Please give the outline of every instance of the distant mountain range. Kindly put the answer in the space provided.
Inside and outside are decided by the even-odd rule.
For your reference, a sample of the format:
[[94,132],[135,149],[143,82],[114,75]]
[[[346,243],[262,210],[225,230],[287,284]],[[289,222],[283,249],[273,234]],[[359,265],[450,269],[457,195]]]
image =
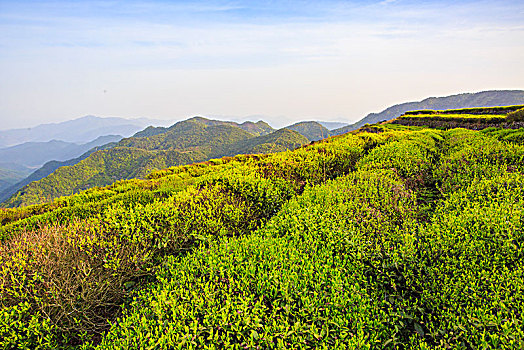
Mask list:
[[119,135],[98,136],[95,140],[83,144],[54,140],[43,142],[28,142],[18,145],[0,149],[0,157],[2,163],[15,164],[29,168],[36,168],[41,166],[50,160],[63,161],[77,157],[89,150],[95,147],[103,145],[112,142],[119,142],[123,137]]
[[502,106],[524,104],[524,91],[520,90],[494,90],[475,93],[466,93],[442,97],[432,97],[416,102],[409,102],[395,105],[390,107],[379,113],[371,113],[356,123],[333,130],[333,134],[337,135],[358,129],[366,124],[373,124],[379,122],[396,118],[408,111],[413,110],[429,109],[438,110],[463,108],[478,107],[485,107]]
[[10,181],[6,180],[4,186],[1,186],[2,182],[2,173],[0,168],[0,203],[8,199],[23,187],[35,181],[41,180],[51,174],[60,167],[73,166],[86,158],[93,153],[99,150],[108,149],[114,146],[115,142],[111,142],[104,145],[93,147],[78,157],[63,161],[59,161],[53,160],[46,163],[40,168],[28,175],[28,174],[14,178]]
[[[199,116],[177,123],[168,128],[160,127],[149,127],[133,136],[112,144],[105,149],[93,152],[75,164],[58,168],[54,172],[38,181],[27,184],[12,197],[5,202],[6,207],[41,203],[57,197],[73,193],[93,187],[107,185],[121,179],[142,178],[152,171],[158,169],[244,153],[263,153],[283,151],[287,149],[293,149],[310,142],[309,138],[289,129],[274,130],[264,122],[251,122],[239,123],[211,120]],[[13,188],[0,194],[0,200],[12,196]],[[312,122],[311,126],[318,128],[319,124]]]
[[86,116],[72,120],[58,123],[44,124],[29,128],[25,128],[6,130],[0,130],[0,148],[10,147],[28,142],[46,142],[54,140],[80,144],[90,142],[101,136],[108,135],[121,135],[124,137],[128,137],[150,125],[167,125],[167,121],[146,118],[130,119],[120,118],[116,117],[104,118],[93,116]]
[[[123,136],[115,135],[101,136],[90,142],[83,144],[77,144],[69,142],[53,140],[46,142],[28,142],[14,146],[0,149],[0,202],[2,202],[8,194],[11,195],[17,190],[32,181],[38,180],[48,175],[60,166],[74,164],[74,160],[87,152],[103,145],[121,140]],[[38,167],[43,167],[36,171]]]
[[[0,202],[5,206],[17,206],[43,202],[96,186],[104,186],[118,180],[138,177],[143,178],[152,170],[239,154],[276,152],[298,147],[309,142],[351,131],[365,125],[393,119],[410,110],[431,109],[446,109],[524,104],[524,90],[507,90],[461,94],[443,97],[431,97],[418,102],[403,103],[390,107],[379,113],[372,113],[356,123],[349,125],[343,123],[315,121],[299,122],[276,131],[264,121],[239,123],[196,117],[176,123],[169,127],[149,125],[150,119],[129,120],[121,118],[101,118],[89,116],[63,123],[43,125],[30,129],[0,131],[0,142],[8,143],[30,140],[26,144],[0,149]],[[54,158],[27,177],[30,166],[36,166]],[[108,132],[129,137],[119,140],[118,136],[107,136],[96,139]],[[72,147],[71,143],[83,139],[91,141]]]
[[[0,192],[4,191],[5,190],[15,183],[16,183],[27,176],[26,172],[19,171],[3,168],[0,167]],[[0,203],[2,201],[1,197],[0,199]]]

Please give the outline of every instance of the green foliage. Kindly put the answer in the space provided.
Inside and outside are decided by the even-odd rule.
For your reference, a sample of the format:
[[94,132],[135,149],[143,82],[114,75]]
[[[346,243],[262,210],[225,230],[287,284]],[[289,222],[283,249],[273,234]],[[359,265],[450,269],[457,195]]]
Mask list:
[[187,163],[204,158],[199,153],[191,152],[179,152],[175,150],[153,152],[123,147],[118,147],[108,150],[95,152],[86,159],[73,166],[61,167],[52,174],[41,180],[31,183],[4,203],[9,207],[42,203],[64,195],[70,195],[89,188],[109,185],[118,180],[139,177],[143,177],[153,169],[166,167],[172,164]]
[[514,129],[489,128],[482,130],[483,134],[484,133],[499,140],[524,145],[524,128]]
[[436,128],[448,129],[461,127],[475,129],[480,129],[498,127],[511,128],[514,122],[523,121],[522,117],[524,109],[522,105],[515,106],[472,108],[440,111],[428,110],[424,110],[410,111],[405,113],[392,122],[394,123],[408,125],[416,125],[418,126],[425,125]]
[[508,113],[507,116],[507,120],[511,122],[524,121],[524,108],[521,108],[513,112]]
[[268,133],[273,130],[263,122],[254,123],[250,122],[239,123],[216,121],[196,117],[185,121],[180,122],[169,128],[149,128],[133,137],[122,140],[114,147],[96,152],[72,166],[62,167],[41,180],[30,183],[2,204],[7,207],[25,206],[50,201],[58,197],[70,195],[94,187],[106,186],[122,179],[144,178],[152,172],[174,166],[208,160],[216,157],[233,156],[242,153],[272,153],[300,147],[309,141],[303,136],[287,130]]
[[[363,170],[317,187],[310,187],[298,198],[290,202],[263,228],[254,234],[210,244],[181,259],[168,259],[163,270],[158,273],[159,284],[138,294],[125,315],[104,339],[100,349],[136,346],[141,347],[165,347],[175,343],[181,348],[274,348],[338,348],[377,347],[411,342],[417,336],[418,325],[410,315],[417,311],[416,305],[404,305],[399,309],[396,305],[403,297],[409,298],[410,289],[403,292],[402,279],[396,274],[401,267],[396,262],[414,246],[416,226],[416,195],[390,166],[379,161],[371,171]],[[425,146],[405,142],[421,149]],[[148,334],[157,334],[154,340]],[[396,154],[399,160],[405,155]]]
[[[164,256],[183,254],[196,244],[215,240],[220,237],[236,236],[253,231],[275,214],[284,203],[298,190],[295,179],[284,173],[280,176],[262,177],[260,167],[268,162],[274,164],[295,156],[292,151],[268,157],[240,156],[236,158],[177,168],[152,176],[152,180],[123,181],[103,189],[91,190],[57,200],[50,204],[2,212],[4,239],[0,253],[1,279],[0,297],[2,310],[14,312],[20,303],[29,303],[30,313],[16,315],[21,323],[30,322],[29,314],[46,315],[50,323],[49,336],[55,341],[65,344],[100,333],[110,325],[106,321],[118,313],[118,305],[124,301],[130,290],[130,285],[137,286],[154,274],[155,268]],[[308,172],[301,174],[303,181],[321,181],[315,177],[320,167],[318,153],[330,151],[326,177],[349,172],[350,165],[355,163],[363,142],[356,136],[347,136],[339,149],[333,145],[316,145],[298,150],[298,157],[309,164]]]
[[403,116],[399,117],[399,120],[414,120],[423,121],[425,120],[451,122],[474,123],[502,123],[506,121],[506,115],[480,114],[440,114],[437,112],[433,113],[423,114],[406,114]]
[[55,330],[75,338],[83,333],[98,334],[108,326],[106,320],[116,313],[118,306],[127,294],[129,285],[134,285],[150,273],[163,255],[180,253],[192,246],[195,242],[218,236],[239,234],[253,230],[268,217],[274,214],[282,203],[291,196],[291,188],[285,182],[257,179],[256,175],[236,177],[231,181],[212,181],[201,185],[197,188],[191,187],[163,201],[157,201],[144,205],[137,203],[126,205],[119,202],[112,205],[97,217],[85,219],[82,223],[74,222],[62,227],[43,228],[32,233],[21,233],[5,242],[0,250],[1,282],[0,297],[3,309],[11,310],[21,303],[30,302],[31,312],[46,315]]
[[434,313],[429,315],[426,325],[428,334],[439,347],[466,348],[521,348],[524,344],[522,310],[524,310],[523,269],[520,262],[524,255],[522,244],[524,238],[523,219],[524,177],[520,174],[506,174],[476,180],[462,190],[450,194],[435,213],[433,222],[421,231],[420,236],[422,256],[416,260],[423,272],[406,278],[421,286],[420,298]]
[[267,135],[256,137],[233,144],[230,148],[228,154],[252,154],[273,153],[296,149],[297,148],[309,143],[308,139],[300,134],[286,129],[281,129]]
[[297,149],[269,155],[243,155],[154,171],[144,180],[129,180],[63,197],[46,204],[0,211],[2,242],[0,248],[0,347],[55,348],[81,344],[82,349],[161,348],[195,349],[322,348],[328,349],[381,348],[431,349],[436,348],[523,348],[524,273],[521,262],[524,257],[524,147],[504,138],[519,133],[488,129],[482,132],[460,129],[445,131],[385,126],[318,142]]
[[441,163],[436,173],[440,183],[440,187],[443,193],[449,193],[462,188],[477,179],[487,177],[493,177],[507,172],[524,171],[524,147],[518,145],[506,144],[476,132],[469,131],[462,129],[457,129],[449,132],[447,147],[449,153],[442,158]]
[[524,107],[523,105],[515,105],[511,106],[484,107],[466,108],[457,109],[437,110],[418,110],[408,111],[403,114],[406,115],[417,115],[432,114],[447,115],[445,114],[454,115],[452,114],[459,115],[461,114],[466,115],[483,115],[496,114],[501,115],[511,113]]

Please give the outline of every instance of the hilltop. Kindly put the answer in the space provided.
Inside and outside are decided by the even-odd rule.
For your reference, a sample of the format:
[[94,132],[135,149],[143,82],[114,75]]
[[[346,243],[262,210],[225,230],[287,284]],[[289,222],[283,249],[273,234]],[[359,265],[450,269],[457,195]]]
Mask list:
[[311,141],[316,141],[327,138],[333,135],[331,131],[318,122],[310,121],[306,121],[304,122],[300,122],[286,127],[286,129],[293,130],[306,137]]
[[[523,342],[524,272],[522,265],[524,237],[524,137],[517,137],[524,129],[486,128],[480,131],[461,128],[439,129],[385,122],[280,153],[240,155],[153,171],[144,179],[129,179],[32,206],[0,210],[0,322],[0,347],[9,348],[22,345],[28,348],[66,348],[80,344],[85,349],[160,348],[362,348],[520,348]],[[497,118],[497,123],[520,123],[522,108],[495,109],[411,112],[396,121],[419,116],[435,122],[450,118],[474,125],[481,119]],[[287,129],[259,137],[271,142],[297,133]],[[151,150],[167,141],[141,139]],[[195,120],[200,134],[205,136],[205,128]],[[244,134],[235,129],[239,144]]]
[[[96,186],[105,186],[122,179],[143,178],[152,171],[178,165],[188,164],[243,153],[257,153],[278,152],[298,147],[309,142],[307,138],[295,132],[275,131],[264,122],[246,122],[241,124],[212,120],[201,117],[195,117],[177,123],[168,128],[158,127],[150,127],[118,142],[110,145],[109,149],[98,150],[70,162],[70,166],[61,167],[45,177],[27,184],[13,195],[13,188],[4,191],[2,198],[14,195],[3,203],[8,207],[40,203]],[[43,170],[38,173],[43,175],[47,172]]]

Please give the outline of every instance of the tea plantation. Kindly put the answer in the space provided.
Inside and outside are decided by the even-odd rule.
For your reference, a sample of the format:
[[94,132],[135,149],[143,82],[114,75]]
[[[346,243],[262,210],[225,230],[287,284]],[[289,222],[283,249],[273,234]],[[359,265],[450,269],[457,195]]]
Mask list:
[[480,131],[461,129],[438,130],[387,123],[317,142],[293,151],[263,155],[242,155],[156,171],[145,180],[127,180],[34,206],[0,210],[0,347],[7,349],[353,349],[459,349],[524,348],[524,149],[522,131],[491,128]]

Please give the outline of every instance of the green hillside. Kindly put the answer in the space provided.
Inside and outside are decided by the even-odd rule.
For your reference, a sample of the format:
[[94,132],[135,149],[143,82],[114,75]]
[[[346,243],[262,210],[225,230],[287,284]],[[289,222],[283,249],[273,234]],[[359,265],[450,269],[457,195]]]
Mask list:
[[179,122],[170,127],[154,127],[150,126],[143,130],[136,133],[133,137],[149,137],[165,133],[182,128],[184,124],[193,123],[198,123],[203,124],[206,126],[211,126],[228,125],[233,127],[237,127],[254,135],[261,136],[268,134],[274,131],[274,129],[266,123],[262,121],[254,122],[248,121],[241,123],[241,124],[229,121],[224,121],[212,120],[201,117],[194,117],[184,121]]
[[237,127],[221,123],[213,124],[204,122],[195,118],[186,121],[180,122],[169,128],[166,132],[148,137],[135,137],[124,139],[117,144],[123,147],[131,147],[144,150],[148,150],[187,149],[198,150],[204,153],[214,156],[222,155],[226,152],[228,146],[239,141],[248,139],[253,137],[254,135]]
[[495,107],[473,108],[457,109],[441,111],[437,110],[419,110],[407,112],[394,120],[391,123],[409,126],[424,126],[434,128],[448,129],[460,127],[470,129],[480,130],[488,128],[516,129],[524,127],[524,105],[514,105],[516,106]]
[[204,158],[201,153],[188,151],[183,153],[176,150],[160,151],[150,151],[133,148],[121,147],[116,147],[108,150],[97,151],[75,165],[60,167],[50,175],[38,181],[30,183],[4,203],[6,207],[13,207],[46,202],[58,197],[79,192],[94,187],[107,185],[122,179],[143,178],[152,170],[165,168],[175,164],[186,164]]
[[10,186],[24,178],[26,174],[25,172],[9,169],[1,168],[0,166],[0,192],[4,190]]
[[395,105],[388,108],[379,113],[371,113],[362,119],[355,123],[332,131],[334,135],[343,134],[362,127],[366,124],[373,124],[394,119],[409,111],[420,110],[445,110],[461,108],[489,107],[498,106],[507,106],[511,105],[524,104],[524,91],[520,90],[495,90],[491,91],[486,91],[475,93],[466,93],[441,97],[432,97],[416,102],[408,102]]
[[524,269],[521,262],[524,257],[524,148],[517,139],[503,139],[519,130],[494,128],[478,131],[462,129],[439,130],[388,123],[276,154],[242,155],[155,171],[145,179],[122,180],[104,188],[94,188],[40,205],[0,210],[0,348],[63,348],[80,346],[84,349],[190,349],[201,348],[266,349],[354,349],[358,348],[419,349],[451,348],[456,349],[521,348],[524,344]]
[[296,123],[290,126],[287,126],[286,129],[293,130],[306,137],[311,141],[317,141],[332,136],[333,134],[331,131],[319,123],[312,121],[302,122]]
[[76,164],[86,158],[92,153],[98,150],[111,148],[113,145],[111,143],[101,146],[95,147],[76,158],[64,161],[50,161],[46,163],[41,167],[35,171],[19,179],[14,183],[4,189],[0,190],[0,203],[4,202],[16,193],[22,188],[35,181],[41,180],[51,174],[57,169],[64,166],[71,166]]
[[256,137],[238,142],[230,147],[229,153],[232,155],[241,154],[253,154],[270,153],[281,152],[287,150],[292,150],[309,143],[309,139],[299,133],[286,129],[278,130],[266,135]]
[[[152,135],[127,138],[113,145],[111,149],[99,151],[70,166],[61,167],[43,179],[28,184],[3,203],[3,207],[12,207],[42,203],[58,197],[68,195],[97,186],[105,186],[122,179],[143,178],[152,171],[178,165],[185,164],[244,153],[262,153],[277,152],[296,148],[309,142],[306,138],[296,133],[277,131],[267,135],[267,124],[260,122],[256,123],[248,122],[241,124],[210,120],[198,117],[177,123],[169,128],[146,129],[141,135]],[[7,195],[12,195],[13,191],[7,191]],[[253,130],[254,134],[243,129]]]

